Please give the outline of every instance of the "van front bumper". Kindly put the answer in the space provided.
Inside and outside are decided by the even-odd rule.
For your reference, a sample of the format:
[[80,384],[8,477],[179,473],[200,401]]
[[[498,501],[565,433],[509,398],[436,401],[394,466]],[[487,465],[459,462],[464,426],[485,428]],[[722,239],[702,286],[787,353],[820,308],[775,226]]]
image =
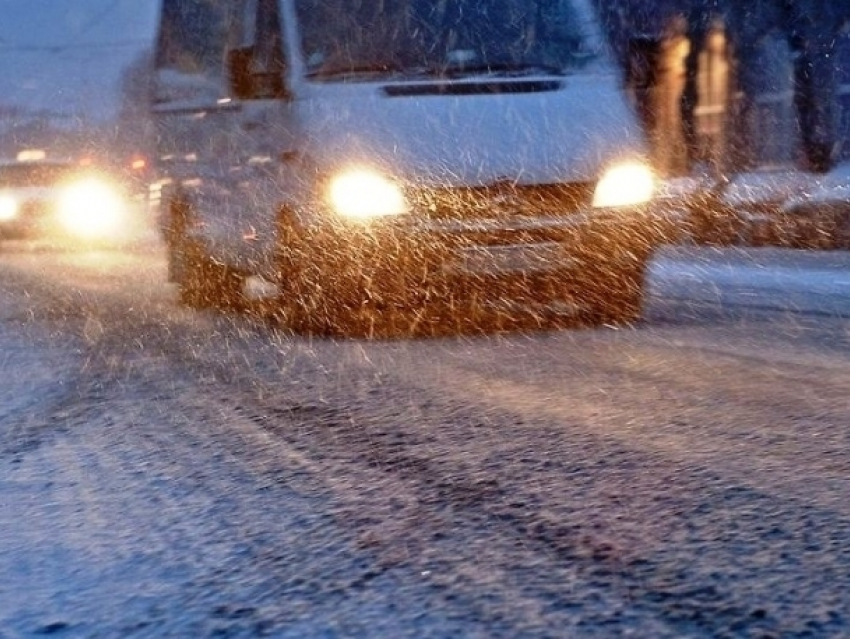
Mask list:
[[658,245],[676,240],[679,224],[677,215],[660,207],[646,206],[578,214],[470,221],[402,219],[370,225],[338,224],[316,225],[298,232],[298,241],[283,242],[284,264],[281,275],[293,298],[305,301],[314,314],[336,315],[334,308],[384,310],[426,308],[440,315],[469,312],[470,304],[552,310],[573,315],[589,297],[597,299],[613,293],[614,283],[623,276],[641,279],[648,258]]
[[396,220],[382,220],[369,224],[336,221],[331,224],[318,224],[298,229],[298,244],[305,260],[336,273],[352,273],[374,269],[387,269],[397,273],[412,270],[463,276],[506,276],[529,273],[578,269],[596,263],[617,259],[623,252],[647,255],[660,244],[676,241],[680,233],[681,219],[678,214],[661,206],[644,206],[625,209],[605,209],[567,215],[535,216],[515,216],[509,219],[445,220],[419,219],[412,215]]

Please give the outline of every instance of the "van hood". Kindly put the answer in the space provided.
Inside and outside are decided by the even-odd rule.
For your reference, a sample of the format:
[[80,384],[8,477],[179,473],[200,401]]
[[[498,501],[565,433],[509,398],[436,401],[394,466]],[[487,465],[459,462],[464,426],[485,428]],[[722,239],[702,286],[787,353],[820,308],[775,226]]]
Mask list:
[[489,184],[500,180],[521,183],[551,183],[594,179],[617,158],[646,156],[644,136],[613,75],[533,78],[518,78],[392,83],[319,83],[311,85],[304,106],[314,117],[298,120],[314,123],[306,132],[307,154],[322,172],[350,165],[371,165],[404,180],[444,186]]

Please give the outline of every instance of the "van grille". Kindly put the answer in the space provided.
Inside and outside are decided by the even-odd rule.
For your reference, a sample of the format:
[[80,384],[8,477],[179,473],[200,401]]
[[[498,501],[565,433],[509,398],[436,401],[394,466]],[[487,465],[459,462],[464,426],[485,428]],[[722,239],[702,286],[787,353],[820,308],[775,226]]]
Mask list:
[[414,190],[407,194],[415,209],[433,220],[474,220],[509,219],[515,217],[526,217],[568,215],[588,209],[592,204],[593,184],[588,182],[545,185],[519,185],[504,183],[479,187],[469,187]]

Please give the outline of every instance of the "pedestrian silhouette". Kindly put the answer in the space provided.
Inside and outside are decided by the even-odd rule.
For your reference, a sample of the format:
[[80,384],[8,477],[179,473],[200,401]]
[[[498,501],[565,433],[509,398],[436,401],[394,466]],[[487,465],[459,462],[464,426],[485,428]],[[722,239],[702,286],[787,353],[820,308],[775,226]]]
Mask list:
[[835,0],[690,0],[687,16],[687,34],[692,44],[685,63],[685,84],[681,99],[681,108],[683,135],[691,161],[697,154],[695,111],[698,100],[698,56],[703,49],[713,20],[722,16],[733,62],[733,84],[727,122],[728,168],[736,172],[753,168],[759,163],[756,152],[758,133],[758,94],[764,82],[763,55],[765,44],[772,37],[778,36],[787,43],[793,65],[793,99],[802,147],[802,168],[817,173],[828,172],[834,165],[838,152],[837,109],[837,81],[833,55],[839,20]]

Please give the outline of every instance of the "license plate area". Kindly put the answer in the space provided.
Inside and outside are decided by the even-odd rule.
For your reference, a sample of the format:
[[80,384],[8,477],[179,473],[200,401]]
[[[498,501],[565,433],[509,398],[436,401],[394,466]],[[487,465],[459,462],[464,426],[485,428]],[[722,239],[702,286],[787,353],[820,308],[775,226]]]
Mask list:
[[450,270],[471,274],[507,274],[547,272],[571,267],[574,261],[566,255],[563,245],[557,242],[541,242],[537,243],[478,246],[460,248],[457,260]]

